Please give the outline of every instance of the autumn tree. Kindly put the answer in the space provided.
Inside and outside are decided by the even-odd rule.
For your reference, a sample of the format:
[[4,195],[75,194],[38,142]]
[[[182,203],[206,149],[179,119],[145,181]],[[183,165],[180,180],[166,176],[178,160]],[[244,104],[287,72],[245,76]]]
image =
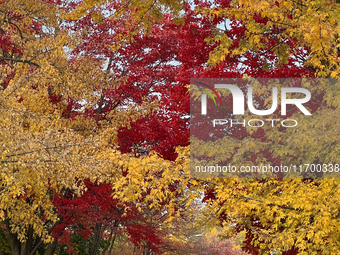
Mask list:
[[[95,9],[106,2],[89,3],[68,3],[60,1],[2,1],[0,5],[1,21],[1,122],[1,184],[0,215],[6,227],[7,238],[13,254],[34,254],[42,243],[49,243],[44,254],[53,254],[58,241],[52,237],[53,226],[60,226],[61,219],[57,207],[53,202],[53,198],[67,195],[76,196],[82,195],[87,188],[84,181],[110,184],[113,191],[113,199],[119,199],[119,203],[143,201],[134,208],[139,211],[145,203],[152,210],[162,208],[171,215],[175,215],[175,205],[179,203],[184,204],[187,198],[183,196],[188,178],[183,169],[184,159],[188,154],[188,149],[174,150],[171,145],[171,153],[163,158],[154,153],[142,156],[131,153],[122,154],[118,148],[118,133],[138,119],[151,113],[157,109],[157,100],[147,100],[147,93],[121,95],[115,91],[123,84],[124,74],[119,77],[111,70],[113,59],[84,53],[83,44],[91,29],[89,25],[72,32],[69,28],[89,21],[93,27],[102,23],[102,18],[126,25],[127,34],[118,30],[114,43],[105,48],[115,51],[136,33],[147,29],[165,7],[172,7],[175,17],[182,6],[181,3],[131,2],[127,3],[113,2],[108,8],[118,9],[109,17],[105,17]],[[171,154],[179,153],[177,158]]]
[[[58,245],[71,246],[72,235],[99,249],[98,240],[109,241],[114,231],[105,232],[104,224],[116,230],[126,227],[124,235],[136,246],[153,238],[146,250],[159,241],[156,237],[143,232],[151,229],[151,225],[135,230],[131,222],[151,222],[152,215],[168,215],[161,223],[163,229],[175,229],[175,218],[181,216],[203,192],[209,213],[217,217],[224,227],[225,235],[246,231],[246,249],[254,253],[275,251],[282,252],[337,254],[338,250],[338,184],[336,179],[214,179],[190,178],[189,133],[189,101],[188,86],[190,78],[281,77],[307,78],[312,77],[338,77],[338,3],[331,1],[215,1],[214,3],[195,1],[193,7],[180,1],[80,1],[0,1],[0,73],[1,130],[0,215],[6,229],[7,240],[13,254],[34,254],[42,246],[44,254],[53,254]],[[338,94],[337,83],[315,86],[305,83],[315,97],[309,107],[314,114],[309,122],[301,124],[296,132],[282,129],[262,130],[241,129],[229,132],[226,136],[241,163],[258,164],[260,159],[273,163],[295,163],[337,164],[338,152]],[[94,196],[104,188],[106,193],[104,205]],[[109,214],[123,207],[125,211],[116,218],[110,218]],[[101,217],[92,207],[103,208],[107,217]],[[259,96],[257,99],[261,107],[269,105]],[[257,86],[257,92],[263,91],[267,95],[266,87]],[[119,217],[122,225],[114,226]],[[85,219],[88,224],[82,225],[80,219]],[[141,232],[145,234],[136,237],[132,235]],[[73,218],[72,213],[78,214],[79,218]]]
[[[205,63],[210,47],[204,42],[204,35],[197,34],[197,28],[203,24],[188,5],[186,9],[188,17],[184,25],[173,23],[173,15],[165,14],[162,20],[154,23],[150,34],[139,33],[133,37],[133,42],[127,44],[112,52],[108,45],[112,45],[116,36],[124,29],[121,20],[107,18],[98,24],[93,22],[91,13],[68,28],[75,32],[91,28],[96,32],[82,35],[82,42],[73,53],[75,55],[81,53],[90,56],[95,55],[101,57],[106,56],[108,63],[106,70],[111,70],[121,82],[119,87],[102,90],[100,102],[104,109],[100,112],[92,108],[83,108],[84,115],[97,121],[105,120],[111,106],[128,106],[132,104],[140,104],[145,96],[151,101],[162,99],[158,103],[160,110],[148,113],[118,130],[118,138],[119,150],[124,153],[132,153],[138,157],[138,155],[146,155],[151,151],[156,151],[165,159],[173,160],[177,158],[176,146],[188,145],[188,117],[189,105],[186,85],[190,82],[190,78],[187,74],[196,70],[200,70]],[[157,178],[161,177],[164,172],[163,167],[155,168],[153,173],[147,173],[144,179],[146,187],[135,182],[135,190],[144,189],[133,199],[141,204],[146,197],[146,205],[152,207],[152,203],[149,199],[156,193],[155,188],[159,187],[160,195],[167,199],[177,200],[182,197],[183,192],[179,192],[188,179],[168,180],[166,185],[159,186]],[[186,199],[174,205],[170,212],[164,207],[168,204],[160,198],[157,202],[161,207],[154,212],[158,214],[162,213],[168,217],[161,217],[163,222],[186,211]],[[75,205],[89,204],[96,207],[95,199],[83,198],[83,196],[75,201],[65,202],[64,210],[60,211],[59,217],[63,218],[70,207],[70,212],[74,211]],[[121,221],[118,226],[108,225],[116,230],[126,228],[126,232],[134,232],[143,231],[143,226],[129,229],[132,226]],[[58,228],[60,235],[66,234],[67,244],[71,245],[69,231],[65,231],[67,223],[60,223],[52,229]],[[121,207],[127,210],[137,210],[131,205],[127,205],[128,198],[117,197],[122,201]],[[128,180],[137,174],[133,171],[122,171],[122,178]],[[158,244],[156,248],[161,246],[163,251],[173,242],[169,240],[162,244]],[[147,240],[142,238],[132,239],[127,237],[128,241],[134,240],[135,244]],[[87,235],[95,235],[93,226],[89,225]],[[206,33],[212,33],[208,22],[205,26]],[[107,213],[115,214],[116,210],[108,209]],[[189,199],[193,198],[199,194],[191,193]],[[192,55],[190,60],[187,56],[188,50]],[[189,249],[186,245],[182,243],[182,249]],[[130,220],[138,221],[138,215]],[[196,63],[192,65],[191,60],[196,58]],[[94,189],[93,193],[100,192],[100,189]],[[144,248],[153,248],[151,243]],[[134,166],[140,168],[140,161]],[[82,241],[90,243],[90,238]],[[188,45],[188,41],[192,39],[193,43]],[[170,177],[174,176],[169,168]],[[139,173],[137,179],[143,178]],[[165,228],[168,224],[164,224],[161,228]],[[66,228],[71,230],[74,225]],[[88,218],[94,224],[93,218]],[[144,214],[149,210],[143,209]],[[80,114],[73,111],[71,114]],[[131,190],[134,186],[129,184]],[[105,239],[104,235],[98,237]],[[166,192],[171,192],[167,197]],[[113,8],[111,5],[105,8]],[[158,226],[164,223],[158,222]],[[122,235],[118,233],[117,238]],[[86,218],[86,213],[82,217]],[[71,222],[75,220],[71,217]],[[143,223],[147,225],[147,220]],[[174,65],[175,60],[178,64]],[[183,173],[182,169],[179,173]],[[104,231],[103,227],[100,231]]]
[[[211,68],[225,67],[227,63],[237,62],[241,74],[250,77],[273,78],[287,77],[316,78],[320,77],[337,78],[339,66],[338,43],[339,7],[336,1],[215,1],[211,7],[204,3],[198,8],[200,12],[216,21],[216,35],[206,40],[217,47],[212,51],[208,62]],[[226,179],[200,180],[209,186],[204,199],[216,208],[216,212],[225,228],[226,235],[241,231],[247,232],[246,249],[254,254],[276,252],[283,254],[338,254],[338,182],[334,175],[327,173],[322,180],[315,174],[308,178],[282,179],[278,178]],[[338,167],[338,122],[336,121],[338,114],[338,81],[334,82],[322,82],[313,87],[312,82],[304,85],[314,96],[309,109],[314,113],[308,122],[303,122],[298,114],[292,115],[300,121],[298,130],[263,129],[259,132],[244,129],[241,135],[235,138],[237,131],[224,135],[237,146],[239,162],[257,165],[263,159],[272,164],[323,164]],[[221,28],[223,21],[227,26]]]

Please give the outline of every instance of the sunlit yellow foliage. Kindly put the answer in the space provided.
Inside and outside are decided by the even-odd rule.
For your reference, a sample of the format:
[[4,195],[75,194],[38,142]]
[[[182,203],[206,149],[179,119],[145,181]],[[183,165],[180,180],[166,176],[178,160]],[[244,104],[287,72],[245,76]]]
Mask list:
[[[290,177],[282,180],[272,179],[207,179],[201,180],[215,189],[216,200],[211,200],[211,205],[216,208],[216,217],[222,214],[227,216],[224,230],[226,235],[234,235],[232,226],[238,224],[249,227],[257,239],[265,241],[261,246],[279,254],[292,248],[297,248],[300,254],[340,254],[339,231],[339,203],[339,179],[326,174],[329,179],[316,179],[314,175],[307,179],[297,179],[292,173]],[[235,49],[231,50],[232,40],[225,32],[217,33],[215,38],[206,40],[212,43],[216,43],[217,47],[211,53],[208,63],[213,67],[223,60],[226,54],[241,55],[248,51],[260,53],[270,48],[279,58],[278,65],[286,63],[288,58],[295,55],[297,49],[303,47],[308,50],[309,56],[303,65],[316,71],[316,77],[339,78],[340,67],[339,50],[340,12],[339,1],[324,1],[304,0],[300,1],[286,0],[273,1],[269,0],[236,0],[231,2],[231,7],[224,9],[203,9],[197,10],[210,18],[219,17],[238,20],[246,29],[244,41]],[[315,87],[307,83],[303,85],[309,89],[315,98],[324,93],[324,107],[320,107],[310,118],[297,113],[291,116],[299,122],[298,128],[288,130],[285,134],[274,128],[266,131],[266,141],[262,142],[250,137],[240,140],[226,137],[217,141],[201,154],[208,155],[214,150],[221,157],[215,160],[220,161],[224,155],[234,155],[234,163],[248,165],[253,163],[247,161],[247,155],[267,148],[283,165],[296,164],[339,164],[339,82],[329,83],[325,81]],[[271,28],[274,24],[282,29],[276,45],[272,48],[267,45],[266,36],[272,32]],[[282,47],[283,42],[291,38],[297,41],[296,48]],[[267,23],[261,24],[254,20],[254,15],[269,19]],[[255,218],[262,227],[253,226],[250,221]],[[256,161],[266,163],[260,154]],[[230,145],[230,149],[222,148],[226,144]],[[269,92],[263,91],[257,90],[260,94]],[[194,139],[193,143],[201,142]],[[248,127],[248,133],[253,131]],[[256,117],[249,114],[249,118]]]
[[[207,9],[197,10],[202,13],[211,17],[224,17],[228,19],[235,19],[241,22],[246,29],[244,43],[240,43],[239,47],[235,49],[230,53],[241,55],[248,50],[257,52],[261,49],[268,49],[271,47],[266,47],[266,35],[273,33],[272,26],[275,25],[283,29],[278,38],[277,44],[272,48],[276,53],[282,63],[286,62],[288,57],[294,55],[299,47],[303,46],[308,48],[310,53],[310,58],[306,61],[305,65],[310,66],[316,69],[319,76],[326,77],[339,77],[339,44],[340,12],[338,1],[319,0],[321,1],[307,0],[296,1],[290,0],[257,0],[253,1],[249,0],[233,0],[230,8]],[[215,42],[220,42],[220,44],[211,54],[208,62],[212,67],[223,60],[224,54],[229,53],[229,47],[233,39],[222,33],[213,38]],[[298,43],[292,49],[282,43],[289,38],[296,39]],[[254,15],[269,19],[266,24],[260,24],[253,19]]]
[[[32,228],[35,234],[42,237],[45,242],[52,241],[47,229],[58,221],[51,199],[53,192],[60,192],[68,188],[79,194],[84,190],[83,179],[94,181],[111,183],[117,197],[123,202],[133,202],[140,198],[143,191],[148,188],[152,188],[152,193],[143,200],[150,204],[150,208],[160,208],[160,201],[168,201],[169,213],[174,212],[172,208],[175,199],[167,184],[179,180],[179,191],[184,193],[189,174],[184,172],[188,164],[184,159],[188,158],[189,148],[179,149],[179,156],[176,162],[167,161],[154,154],[148,156],[137,158],[127,154],[121,156],[116,147],[117,129],[156,109],[158,104],[146,101],[138,107],[128,107],[113,110],[109,115],[109,119],[101,122],[101,129],[94,120],[78,117],[71,121],[62,115],[66,105],[65,101],[54,104],[48,99],[51,94],[58,95],[78,101],[85,107],[94,107],[105,89],[118,87],[120,81],[112,78],[114,74],[103,70],[106,63],[80,55],[69,64],[67,52],[75,48],[81,40],[76,34],[71,34],[59,27],[64,18],[71,19],[79,18],[96,5],[105,4],[107,1],[86,1],[73,12],[68,14],[62,13],[56,6],[41,0],[12,0],[0,2],[0,26],[11,39],[13,44],[23,52],[0,52],[0,84],[10,83],[0,88],[0,220],[7,223],[13,234],[22,242],[26,239],[28,229]],[[136,1],[126,2],[130,9],[137,9],[130,18],[132,23],[141,22],[147,28],[149,19],[157,18],[160,14],[160,5],[171,7],[177,15],[182,4],[178,1]],[[41,34],[33,29],[28,29],[35,21],[42,25],[46,33]],[[24,16],[21,20],[10,19],[9,12]],[[183,201],[195,198],[195,193],[189,193],[187,197],[182,197]],[[100,23],[101,18],[99,13],[93,13],[93,19]],[[112,17],[117,18],[124,14],[132,14],[124,10]],[[162,171],[161,177],[156,178],[154,173]],[[126,169],[130,169],[127,176],[121,175]]]

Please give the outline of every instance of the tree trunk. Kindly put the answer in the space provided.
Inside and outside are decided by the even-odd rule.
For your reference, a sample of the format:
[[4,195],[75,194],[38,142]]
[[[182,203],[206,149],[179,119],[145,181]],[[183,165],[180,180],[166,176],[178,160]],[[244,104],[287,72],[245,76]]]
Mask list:
[[[34,234],[33,227],[29,226],[27,233],[27,237],[25,241],[24,242],[20,242],[20,241],[17,234],[11,232],[10,223],[9,219],[5,220],[6,227],[7,237],[11,250],[11,254],[14,255],[35,255],[36,252],[42,243],[42,241],[40,237],[38,237],[34,239]],[[46,255],[53,255],[55,249],[56,243],[51,253],[44,254]],[[49,250],[48,248],[47,251]]]
[[17,234],[12,233],[11,231],[10,224],[8,219],[5,220],[6,227],[7,237],[11,250],[12,255],[21,255],[20,252],[21,245],[17,237]]
[[48,246],[44,254],[45,255],[53,255],[57,246],[57,242],[56,240],[54,241],[48,245]]
[[100,222],[98,223],[97,223],[94,229],[94,238],[92,251],[88,254],[91,255],[95,255],[97,250],[98,249],[101,237],[100,235],[100,231],[102,227],[102,223]]

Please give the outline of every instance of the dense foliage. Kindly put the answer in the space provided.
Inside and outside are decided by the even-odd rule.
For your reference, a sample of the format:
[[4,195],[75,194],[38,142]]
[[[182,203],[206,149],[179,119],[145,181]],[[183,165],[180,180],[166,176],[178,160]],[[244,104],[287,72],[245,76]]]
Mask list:
[[[238,239],[243,250],[252,254],[275,252],[285,254],[339,254],[339,181],[331,178],[204,179],[190,177],[190,94],[190,78],[233,78],[237,77],[278,78],[337,78],[339,74],[339,31],[340,7],[336,1],[312,0],[201,1],[159,0],[104,1],[24,0],[0,0],[0,218],[0,252],[16,255],[51,254],[158,254],[243,254],[237,244]],[[232,160],[255,165],[259,162],[337,164],[339,152],[339,91],[337,83],[316,85],[306,83],[314,97],[308,107],[314,115],[292,132],[282,129],[239,129],[223,134],[230,144]],[[256,91],[268,95],[267,87],[258,87]],[[261,107],[269,103],[257,97]]]

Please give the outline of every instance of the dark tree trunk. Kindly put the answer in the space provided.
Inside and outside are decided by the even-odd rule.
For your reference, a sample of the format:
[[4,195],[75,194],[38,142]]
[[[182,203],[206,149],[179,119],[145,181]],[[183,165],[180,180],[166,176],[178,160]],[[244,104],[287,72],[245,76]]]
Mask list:
[[[6,227],[7,237],[11,250],[11,254],[14,255],[35,255],[36,252],[42,243],[41,237],[38,237],[34,238],[34,234],[33,227],[29,226],[26,239],[24,242],[20,242],[20,241],[17,234],[11,232],[10,223],[9,219],[5,220]],[[53,255],[57,245],[57,241],[55,241],[49,245],[44,255]],[[1,251],[0,254],[1,255]]]
[[45,255],[53,255],[57,246],[57,241],[53,241],[53,242],[49,244],[44,254]]
[[94,238],[92,251],[88,254],[90,255],[95,255],[98,249],[101,237],[100,235],[100,231],[102,227],[102,223],[100,222],[98,223],[97,223],[95,227],[93,233],[94,231]]
[[21,255],[20,251],[21,247],[21,245],[17,237],[17,234],[11,233],[10,224],[8,219],[5,220],[6,227],[7,237],[11,250],[12,255]]

